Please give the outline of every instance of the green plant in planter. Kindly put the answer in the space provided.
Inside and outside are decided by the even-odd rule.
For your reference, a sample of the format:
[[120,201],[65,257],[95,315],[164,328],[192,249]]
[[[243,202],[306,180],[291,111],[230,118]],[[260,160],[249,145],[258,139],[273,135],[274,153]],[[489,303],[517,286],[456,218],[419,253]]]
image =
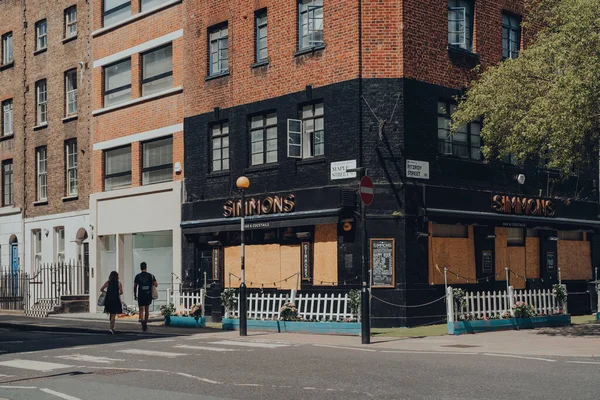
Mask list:
[[530,318],[534,316],[535,314],[533,307],[529,304],[525,302],[519,301],[513,305],[513,309],[514,317],[517,318]]
[[286,321],[295,321],[299,320],[298,313],[298,311],[294,303],[290,302],[288,302],[281,307],[280,312],[280,319]]
[[458,314],[462,313],[463,310],[466,305],[466,299],[465,301],[466,294],[464,290],[459,288],[454,288],[453,291],[453,296],[455,303],[456,309]]
[[564,285],[559,284],[554,284],[553,287],[553,293],[555,296],[558,302],[561,304],[566,300],[567,296],[566,290]]
[[161,313],[166,319],[166,317],[170,317],[175,314],[175,307],[173,303],[171,303],[167,305],[161,305],[160,308]]
[[361,304],[361,294],[360,290],[356,289],[351,289],[348,294],[349,300],[349,305],[351,313],[358,319],[359,315],[359,312]]
[[228,288],[223,291],[220,295],[221,302],[224,307],[227,314],[231,314],[237,306],[238,300],[236,296],[236,290],[232,288]]
[[202,317],[202,305],[200,304],[194,304],[191,309],[189,315],[192,317],[197,321]]

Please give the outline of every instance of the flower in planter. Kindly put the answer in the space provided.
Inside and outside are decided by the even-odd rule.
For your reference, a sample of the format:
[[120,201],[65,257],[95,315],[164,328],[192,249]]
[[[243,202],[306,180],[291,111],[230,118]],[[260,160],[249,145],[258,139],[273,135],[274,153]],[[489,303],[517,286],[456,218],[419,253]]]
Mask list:
[[199,320],[202,315],[202,305],[200,304],[194,304],[191,309],[189,315],[195,319],[197,321]]
[[528,303],[521,301],[519,301],[513,305],[513,311],[515,318],[530,318],[534,316],[535,315],[534,308],[530,305]]
[[292,302],[288,302],[281,307],[280,312],[280,319],[286,321],[296,321],[299,319],[298,315],[298,311],[294,303]]

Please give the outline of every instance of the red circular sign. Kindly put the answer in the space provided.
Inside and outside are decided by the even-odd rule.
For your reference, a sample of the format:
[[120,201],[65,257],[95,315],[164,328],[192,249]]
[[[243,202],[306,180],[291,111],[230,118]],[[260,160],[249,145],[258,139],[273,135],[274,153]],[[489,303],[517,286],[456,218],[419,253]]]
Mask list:
[[372,180],[369,176],[365,176],[360,180],[359,193],[362,201],[365,205],[369,205],[373,202],[374,196],[374,185]]

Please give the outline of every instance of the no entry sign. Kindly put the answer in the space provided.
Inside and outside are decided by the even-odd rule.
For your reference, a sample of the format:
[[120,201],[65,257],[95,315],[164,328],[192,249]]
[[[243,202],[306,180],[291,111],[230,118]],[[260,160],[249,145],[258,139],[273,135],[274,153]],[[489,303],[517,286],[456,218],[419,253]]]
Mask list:
[[369,176],[365,176],[360,180],[359,193],[362,201],[365,205],[369,205],[373,202],[374,196],[374,185],[372,180]]

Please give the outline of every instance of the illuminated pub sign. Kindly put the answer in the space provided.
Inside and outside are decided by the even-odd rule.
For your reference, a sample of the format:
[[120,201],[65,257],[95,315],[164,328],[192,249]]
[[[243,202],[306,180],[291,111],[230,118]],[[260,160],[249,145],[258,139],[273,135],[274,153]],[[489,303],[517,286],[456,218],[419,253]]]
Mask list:
[[532,198],[524,196],[494,195],[492,198],[492,207],[495,212],[502,214],[528,215],[535,216],[554,217],[556,213],[553,201],[548,199]]
[[[289,194],[287,195],[271,195],[263,197],[250,197],[245,200],[245,216],[276,214],[289,213],[295,211],[296,201],[294,194]],[[239,217],[241,214],[241,200],[227,200],[223,206],[223,216],[227,218],[232,217]]]

